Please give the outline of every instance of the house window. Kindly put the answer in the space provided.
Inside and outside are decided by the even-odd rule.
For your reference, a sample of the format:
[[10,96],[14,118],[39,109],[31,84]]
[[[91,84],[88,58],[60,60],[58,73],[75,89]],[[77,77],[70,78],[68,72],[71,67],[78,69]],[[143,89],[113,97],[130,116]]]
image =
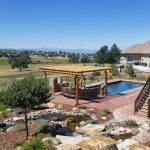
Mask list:
[[127,61],[132,61],[132,56],[128,56],[127,59]]

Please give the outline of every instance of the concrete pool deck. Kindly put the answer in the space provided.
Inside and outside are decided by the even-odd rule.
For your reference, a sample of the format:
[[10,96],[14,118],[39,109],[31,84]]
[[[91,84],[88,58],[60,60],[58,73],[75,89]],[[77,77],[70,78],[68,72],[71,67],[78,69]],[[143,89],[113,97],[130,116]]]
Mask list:
[[[81,100],[81,99],[79,100],[80,106],[85,106],[89,108],[100,109],[107,108],[111,111],[117,110],[116,109],[126,105],[133,104],[134,104],[135,101],[142,88],[142,87],[135,89],[127,92],[121,95],[108,96],[106,97],[100,98],[96,101]],[[74,99],[69,98],[65,97],[59,93],[55,93],[53,96],[52,102],[59,104],[71,106],[75,106],[76,102],[76,100]]]
[[[135,116],[134,113],[134,103],[137,97],[142,89],[142,87],[138,87],[140,88],[137,88],[127,91],[120,95],[110,95],[106,97],[101,97],[95,100],[96,101],[81,100],[81,99],[79,100],[80,106],[85,106],[89,108],[99,109],[103,109],[106,108],[113,112],[116,119],[127,118],[129,117],[127,116],[131,116],[131,118],[134,118],[133,115]],[[77,100],[65,97],[59,93],[55,93],[53,96],[52,102],[57,104],[61,104],[67,106],[75,106]],[[111,80],[110,79],[109,84],[110,82],[119,81],[123,79],[116,79],[115,80]],[[133,80],[131,81],[133,82],[139,82],[137,81]],[[130,81],[132,80],[123,80],[124,81]],[[142,118],[145,120],[144,118],[140,116],[140,118]],[[139,118],[138,116],[135,117]]]

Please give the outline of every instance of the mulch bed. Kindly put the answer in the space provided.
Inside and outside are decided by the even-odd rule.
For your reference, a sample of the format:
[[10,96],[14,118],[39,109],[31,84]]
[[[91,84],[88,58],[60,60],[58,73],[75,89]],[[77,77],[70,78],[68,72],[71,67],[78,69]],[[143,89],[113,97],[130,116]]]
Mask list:
[[[0,148],[5,148],[7,150],[13,150],[17,144],[18,145],[23,144],[26,140],[26,132],[24,131],[17,132],[11,131],[7,131],[9,132],[4,132],[0,133]],[[108,114],[106,118],[106,120],[101,119],[101,117],[99,113],[100,113],[100,110],[94,110],[98,119],[98,123],[101,124],[102,124],[114,118],[112,113]],[[29,133],[30,137],[36,133],[35,129],[33,127],[29,127]],[[64,105],[62,109],[66,111],[71,111],[73,107],[73,106]],[[36,110],[30,110],[30,112],[34,111],[38,111]],[[40,110],[42,110],[42,108],[37,109]]]
[[[15,146],[18,145],[23,144],[26,140],[26,132],[24,131],[17,132],[11,131],[8,132],[0,133],[0,149],[3,148],[1,149],[11,150],[15,149]],[[29,133],[30,137],[34,134],[36,133],[35,129],[31,128],[29,128]]]
[[113,113],[111,113],[106,116],[106,120],[101,119],[101,116],[99,114],[100,111],[97,111],[98,124],[102,124],[105,123],[110,120],[114,118]]

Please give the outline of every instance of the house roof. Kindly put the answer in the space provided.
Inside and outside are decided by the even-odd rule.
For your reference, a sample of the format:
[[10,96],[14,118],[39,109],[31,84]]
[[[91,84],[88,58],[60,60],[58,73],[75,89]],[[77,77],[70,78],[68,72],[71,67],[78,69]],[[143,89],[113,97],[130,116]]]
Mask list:
[[111,71],[111,68],[109,67],[101,67],[91,66],[75,65],[67,65],[63,66],[56,66],[44,67],[38,68],[43,71],[56,73],[63,74],[71,74],[69,75],[80,74],[90,72],[94,72],[107,71]]
[[150,54],[150,41],[140,44],[135,44],[135,45],[123,50],[122,53],[126,53],[129,54],[127,53],[131,54],[129,53],[136,54]]

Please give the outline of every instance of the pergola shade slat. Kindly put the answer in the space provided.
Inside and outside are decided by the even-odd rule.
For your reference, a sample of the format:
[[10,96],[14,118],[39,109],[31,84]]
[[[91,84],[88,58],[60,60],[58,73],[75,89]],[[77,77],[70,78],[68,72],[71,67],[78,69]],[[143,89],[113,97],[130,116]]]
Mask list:
[[[49,72],[61,74],[71,75],[75,76],[75,81],[76,93],[75,91],[76,95],[76,105],[79,105],[78,97],[79,95],[79,89],[78,85],[79,81],[79,76],[82,75],[84,74],[82,73],[98,72],[104,72],[105,74],[105,80],[106,88],[107,88],[107,84],[108,72],[111,72],[111,68],[109,67],[103,67],[91,66],[75,65],[67,65],[63,66],[58,66],[44,67],[38,68],[43,71],[45,75],[45,79],[47,79],[47,72]],[[107,90],[106,91],[106,97],[107,95]]]

